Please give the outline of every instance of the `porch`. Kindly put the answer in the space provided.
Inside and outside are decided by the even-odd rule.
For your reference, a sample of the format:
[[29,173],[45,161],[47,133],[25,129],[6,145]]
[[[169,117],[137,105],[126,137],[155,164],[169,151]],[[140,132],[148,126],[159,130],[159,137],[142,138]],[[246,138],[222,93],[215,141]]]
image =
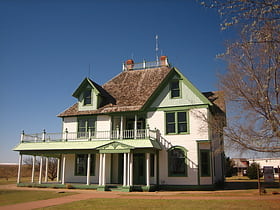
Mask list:
[[[56,157],[55,161],[57,174],[55,180],[51,181],[48,177],[48,173],[50,166],[50,157],[37,151],[38,156],[33,155],[33,162],[31,170],[31,179],[29,183],[21,183],[21,170],[24,153],[20,153],[19,162],[17,186],[34,187],[47,187],[58,188],[81,189],[94,189],[100,191],[124,191],[128,192],[133,191],[154,191],[158,183],[157,159],[158,155],[157,151],[153,150],[145,153],[138,149],[138,151],[131,151],[127,153],[93,153],[77,155],[78,154],[62,154],[58,157],[59,154],[53,154],[52,157]],[[39,173],[35,174],[35,163],[38,159],[39,156]],[[77,163],[72,162],[74,155]],[[85,157],[83,162],[81,156]],[[76,177],[72,178],[74,173]],[[80,159],[78,160],[78,155]]]
[[107,140],[112,140],[135,139],[149,139],[156,140],[157,138],[157,130],[150,130],[149,128],[145,129],[137,129],[123,130],[101,131],[93,131],[90,129],[86,132],[68,132],[67,128],[64,132],[58,133],[47,133],[44,129],[42,133],[28,134],[27,134],[23,131],[21,134],[21,138],[20,143],[30,143],[53,142],[67,142],[84,141]]

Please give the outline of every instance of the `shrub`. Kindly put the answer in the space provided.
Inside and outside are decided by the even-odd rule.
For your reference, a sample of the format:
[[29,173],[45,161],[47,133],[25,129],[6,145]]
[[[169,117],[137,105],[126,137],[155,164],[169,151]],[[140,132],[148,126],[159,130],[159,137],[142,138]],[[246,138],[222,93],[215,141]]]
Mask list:
[[248,178],[253,179],[258,179],[258,171],[259,169],[260,178],[261,176],[260,168],[259,164],[258,164],[254,162],[248,167],[247,172],[247,174]]

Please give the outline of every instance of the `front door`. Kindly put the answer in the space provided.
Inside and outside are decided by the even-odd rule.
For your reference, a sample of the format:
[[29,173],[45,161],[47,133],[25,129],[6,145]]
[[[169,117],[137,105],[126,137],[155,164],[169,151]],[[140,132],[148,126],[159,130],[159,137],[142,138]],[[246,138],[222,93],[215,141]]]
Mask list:
[[136,185],[144,185],[146,184],[145,177],[146,179],[145,173],[146,175],[145,164],[145,153],[137,153],[133,155],[133,184]]

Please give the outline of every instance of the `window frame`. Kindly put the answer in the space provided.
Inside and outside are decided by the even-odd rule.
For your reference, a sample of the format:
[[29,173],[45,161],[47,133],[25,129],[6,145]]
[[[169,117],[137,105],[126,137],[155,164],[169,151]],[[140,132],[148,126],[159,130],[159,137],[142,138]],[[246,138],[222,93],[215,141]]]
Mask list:
[[[172,99],[177,99],[182,97],[182,93],[181,80],[179,79],[174,79],[169,83],[170,97]],[[173,92],[175,91],[177,92],[178,90],[179,96],[173,96]],[[173,88],[173,85],[175,82],[178,83],[178,88]]]
[[[199,154],[200,162],[199,161],[200,169],[200,177],[211,177],[212,172],[211,171],[211,153],[209,149],[201,149]],[[202,158],[202,153],[207,153],[207,163],[201,161],[203,161]],[[207,171],[205,173],[205,167]]]
[[[176,146],[177,147],[172,147],[167,151],[168,165],[168,177],[188,177],[188,167],[187,150],[185,148]],[[175,161],[173,160],[175,159],[171,160],[171,152],[174,152],[175,150],[179,150],[183,153],[184,157],[185,158],[181,158],[184,159],[184,165],[185,163],[184,172],[182,173],[174,173],[173,169],[171,167],[175,165],[173,161]]]
[[[179,111],[166,111],[165,114],[165,134],[168,135],[181,135],[188,134],[190,133],[189,118],[189,111],[187,110],[181,110]],[[179,122],[179,113],[185,113],[186,120],[184,121]],[[167,115],[173,113],[174,115],[174,122],[168,121],[167,121],[168,119]],[[186,131],[181,131],[180,133],[179,125],[181,124],[184,123],[186,124],[185,129],[186,127]],[[175,132],[169,132],[168,125],[174,125],[175,129]]]
[[[93,92],[92,89],[86,89],[85,91],[84,89],[83,96],[83,106],[91,106],[93,104],[93,100],[92,93]],[[91,101],[88,103],[87,100]]]
[[[88,154],[75,154],[75,171],[74,175],[77,176],[87,176],[87,166]],[[91,154],[90,175],[91,176],[95,176],[96,157],[95,153]],[[77,163],[79,156],[84,156],[83,158],[83,162],[81,164],[83,168],[84,166],[84,173],[82,173],[78,172],[78,161]]]
[[[97,120],[96,116],[92,116],[94,117],[81,117],[77,119],[77,134],[78,138],[87,138],[88,136],[89,128],[91,131],[91,137],[94,137],[96,132],[96,124]],[[84,124],[86,124],[82,127],[80,127],[80,121],[84,121]],[[93,126],[89,126],[90,123],[89,122],[91,119],[93,122]],[[83,127],[84,131],[80,131]]]

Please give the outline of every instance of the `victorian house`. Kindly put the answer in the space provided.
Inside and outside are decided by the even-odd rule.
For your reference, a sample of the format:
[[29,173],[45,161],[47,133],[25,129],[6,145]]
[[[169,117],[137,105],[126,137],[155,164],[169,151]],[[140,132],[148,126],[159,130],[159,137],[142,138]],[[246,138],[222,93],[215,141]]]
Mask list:
[[98,84],[89,78],[85,78],[73,93],[73,97],[77,98],[77,103],[58,115],[62,120],[62,133],[50,133],[30,134],[22,133],[20,143],[13,149],[19,152],[19,164],[18,185],[21,186],[27,183],[21,183],[21,173],[22,155],[29,155],[40,159],[39,183],[34,182],[34,163],[32,171],[31,184],[36,185],[50,184],[47,177],[43,177],[44,171],[48,171],[48,163],[43,168],[43,161],[47,163],[50,157],[57,158],[57,185],[62,186],[70,184],[74,187],[108,190],[117,189],[126,191],[164,189],[184,189],[212,187],[217,183],[223,182],[224,178],[223,160],[224,160],[222,131],[226,120],[224,100],[222,92],[213,92],[201,93],[177,68],[169,66],[167,56],[161,56],[158,61],[152,62],[135,63],[131,60],[126,61],[121,72],[102,86]]

